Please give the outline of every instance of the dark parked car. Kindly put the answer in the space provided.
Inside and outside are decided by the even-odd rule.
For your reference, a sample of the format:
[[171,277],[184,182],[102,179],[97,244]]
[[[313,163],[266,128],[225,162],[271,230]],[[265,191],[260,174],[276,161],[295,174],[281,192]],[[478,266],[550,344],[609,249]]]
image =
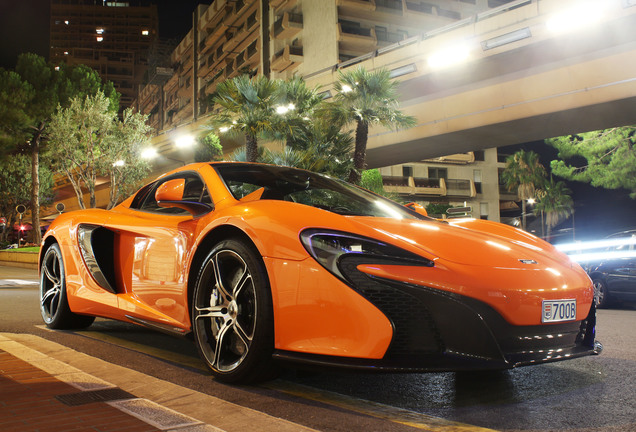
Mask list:
[[636,243],[636,230],[628,230],[611,235],[607,239],[616,240],[626,240],[610,247],[606,250],[609,256],[600,262],[595,264],[588,268],[589,277],[593,280],[596,303],[598,307],[606,307],[612,303],[624,301],[632,301],[636,302]]

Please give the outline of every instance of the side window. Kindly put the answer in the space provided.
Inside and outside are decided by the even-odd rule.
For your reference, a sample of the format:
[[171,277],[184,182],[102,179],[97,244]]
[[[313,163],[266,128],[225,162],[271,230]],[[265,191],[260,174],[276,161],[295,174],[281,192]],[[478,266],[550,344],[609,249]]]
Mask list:
[[183,201],[192,201],[213,204],[207,188],[199,176],[193,173],[185,173],[182,175],[170,176],[147,186],[140,190],[130,206],[142,211],[165,214],[182,215],[188,215],[188,211],[174,207],[166,208],[158,206],[155,196],[155,192],[165,181],[183,178],[185,181]]

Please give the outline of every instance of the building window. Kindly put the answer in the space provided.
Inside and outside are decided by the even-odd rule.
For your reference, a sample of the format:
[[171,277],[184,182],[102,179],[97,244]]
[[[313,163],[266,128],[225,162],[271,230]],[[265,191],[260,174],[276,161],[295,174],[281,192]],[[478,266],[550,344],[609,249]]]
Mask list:
[[476,193],[482,193],[482,185],[481,170],[474,170],[473,178],[475,186]]
[[148,36],[149,35],[149,31],[147,30],[142,30],[141,34],[145,36]]
[[485,203],[480,203],[480,219],[488,219],[488,204],[487,202]]
[[474,154],[475,161],[485,161],[485,151],[483,150],[478,150],[473,152]]
[[428,176],[429,178],[438,179],[442,179],[446,180],[448,179],[447,168],[429,167],[428,170]]
[[402,167],[403,177],[413,177],[413,167],[409,166],[404,166]]

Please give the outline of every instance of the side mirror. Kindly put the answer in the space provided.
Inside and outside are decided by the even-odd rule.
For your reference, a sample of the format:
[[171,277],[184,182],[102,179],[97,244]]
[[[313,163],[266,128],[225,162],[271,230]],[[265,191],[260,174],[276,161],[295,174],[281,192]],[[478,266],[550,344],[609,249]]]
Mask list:
[[428,216],[428,214],[425,208],[421,205],[417,203],[413,202],[407,204],[405,204],[405,207],[409,208],[414,211],[424,216]]
[[210,205],[196,201],[184,201],[183,197],[185,186],[185,179],[175,179],[164,182],[155,192],[155,198],[159,207],[168,208],[179,208],[185,210],[195,216],[199,216],[209,212],[213,209]]
[[[158,203],[163,202],[178,201],[182,200],[185,186],[185,179],[175,179],[164,182],[156,191],[155,194],[155,198]],[[162,207],[166,207],[160,204],[158,204]]]

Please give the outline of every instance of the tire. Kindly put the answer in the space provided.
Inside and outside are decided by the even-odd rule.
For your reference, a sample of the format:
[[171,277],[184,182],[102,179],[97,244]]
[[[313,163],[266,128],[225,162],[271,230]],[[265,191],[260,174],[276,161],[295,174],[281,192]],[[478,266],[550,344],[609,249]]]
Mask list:
[[76,329],[88,327],[93,323],[96,317],[75,314],[70,309],[68,305],[65,281],[65,270],[61,250],[57,243],[53,243],[47,250],[42,261],[40,276],[40,309],[42,317],[48,328],[55,329]]
[[611,300],[605,282],[601,279],[597,279],[593,279],[594,295],[594,299],[596,303],[596,308],[607,308],[610,304]]
[[274,367],[272,356],[274,341],[273,318],[271,291],[262,258],[243,242],[236,239],[229,239],[216,244],[204,261],[199,272],[193,298],[192,317],[192,326],[196,345],[200,355],[217,380],[228,383],[238,383],[245,384],[273,377]]

